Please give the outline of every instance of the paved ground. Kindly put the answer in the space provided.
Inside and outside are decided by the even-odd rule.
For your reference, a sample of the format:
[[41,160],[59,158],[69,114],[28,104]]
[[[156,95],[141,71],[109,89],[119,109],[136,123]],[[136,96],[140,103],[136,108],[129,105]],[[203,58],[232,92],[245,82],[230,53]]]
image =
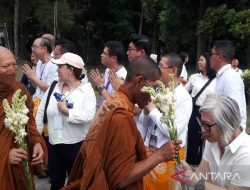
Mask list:
[[49,178],[42,179],[38,179],[35,175],[35,180],[36,190],[49,190],[50,185],[49,182]]

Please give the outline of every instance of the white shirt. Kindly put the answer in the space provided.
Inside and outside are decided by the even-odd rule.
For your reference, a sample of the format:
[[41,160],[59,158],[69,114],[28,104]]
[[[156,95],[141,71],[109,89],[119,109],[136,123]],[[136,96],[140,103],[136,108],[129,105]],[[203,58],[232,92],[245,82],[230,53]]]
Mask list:
[[188,74],[186,68],[186,67],[183,63],[182,71],[180,75],[180,77],[187,81],[188,79]]
[[[115,91],[112,86],[108,78],[109,76],[109,69],[108,67],[105,71],[104,78],[104,85],[110,96],[111,94],[112,96],[113,91],[114,93]],[[117,76],[121,78],[125,79],[127,74],[127,69],[126,71],[125,67],[122,66],[119,70],[116,71]]]
[[[45,64],[41,64],[43,63],[39,60],[37,63],[36,70],[36,75],[38,79],[44,82],[48,85],[52,85],[51,84],[54,80],[58,80],[58,78],[57,65],[52,63],[53,62],[49,61]],[[38,87],[37,86],[35,94],[32,96],[34,97],[38,96],[41,100],[44,94],[46,92],[44,91]]]
[[242,133],[227,146],[225,147],[225,151],[222,157],[220,158],[221,152],[220,154],[220,149],[218,143],[211,143],[207,141],[206,142],[203,157],[204,161],[205,159],[209,164],[209,168],[213,175],[211,175],[212,179],[212,182],[222,187],[226,187],[231,184],[238,186],[250,187],[250,177],[249,173],[250,169],[250,136],[243,131]]
[[[192,111],[192,99],[190,95],[182,85],[181,84],[176,87],[175,91],[176,99],[176,103],[175,120],[177,128],[178,134],[178,139],[182,140],[182,142],[181,147],[185,146],[188,128],[188,124]],[[155,108],[147,115],[146,116],[142,110],[142,112],[140,116],[140,122],[142,122],[143,127],[147,128],[146,138],[144,142],[146,146],[150,146],[149,145],[150,138],[154,130],[155,125],[157,125],[155,132],[155,136],[157,136],[157,142],[156,147],[159,148],[165,143],[170,140],[169,134],[166,125],[160,121],[162,114],[157,108]]]
[[235,70],[232,66],[232,68],[235,72],[241,76],[242,76],[243,71],[241,69],[237,68]]
[[[109,78],[109,68],[106,68],[104,75],[104,86],[110,96],[111,96],[114,91],[115,93],[115,91],[110,82],[108,78]],[[125,67],[122,66],[119,70],[116,71],[117,76],[121,78],[126,79],[127,71],[125,68]],[[98,102],[98,107],[100,107],[104,99],[103,95]]]
[[[192,97],[195,97],[204,85],[208,82],[209,78],[208,77],[204,77],[201,73],[197,73],[192,75],[191,75],[188,81],[185,86],[188,92],[192,91],[191,94]],[[215,94],[216,78],[214,78],[211,82],[204,90],[197,99],[196,101],[196,105],[201,106],[205,100],[207,95],[211,94]]]
[[230,97],[236,101],[238,103],[240,111],[241,119],[241,127],[246,128],[246,106],[245,91],[244,84],[240,76],[232,69],[230,64],[228,64],[224,66],[217,72],[216,76],[217,80],[216,89],[216,94],[221,94]]
[[[62,84],[57,84],[54,89],[51,95],[48,107],[47,108],[48,125],[49,141],[53,145],[61,143],[68,144],[73,144],[84,140],[89,129],[91,121],[94,117],[96,109],[96,99],[94,91],[90,83],[89,82],[83,83],[72,91],[65,93],[66,99],[73,103],[73,108],[69,110],[69,116],[64,115],[58,110],[57,106],[57,102],[53,94],[56,92],[59,92],[59,88],[61,88]],[[45,106],[46,101],[48,94],[48,90],[47,90],[39,106],[36,118],[37,127],[39,132],[42,133],[44,126],[43,121],[43,117]]]

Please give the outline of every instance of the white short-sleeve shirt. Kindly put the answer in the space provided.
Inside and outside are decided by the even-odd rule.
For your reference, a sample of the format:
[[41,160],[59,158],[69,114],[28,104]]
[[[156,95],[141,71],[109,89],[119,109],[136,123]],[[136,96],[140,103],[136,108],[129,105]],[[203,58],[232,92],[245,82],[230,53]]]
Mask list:
[[[47,85],[51,85],[51,84],[54,80],[58,80],[58,78],[57,65],[48,60],[48,62],[44,64],[39,60],[37,63],[36,70],[36,75],[38,79],[46,83]],[[35,94],[32,96],[34,97],[38,96],[41,100],[45,92],[41,88],[37,87],[36,90]]]
[[[203,86],[207,83],[209,79],[208,77],[204,77],[201,73],[198,73],[191,75],[187,83],[186,83],[185,87],[189,93],[191,90],[191,96],[194,97],[196,96]],[[211,82],[204,90],[197,99],[196,101],[196,105],[201,106],[205,100],[207,95],[211,94],[215,94],[216,78],[214,78]]]
[[229,97],[233,99],[238,103],[240,111],[241,119],[241,127],[246,128],[246,119],[247,121],[246,112],[246,106],[245,91],[244,84],[241,77],[232,69],[230,64],[228,64],[224,66],[217,72],[216,76],[217,80],[216,87],[216,94],[221,94]]
[[180,73],[180,77],[187,81],[188,79],[188,74],[186,68],[186,67],[187,66],[183,65],[181,75]]
[[225,147],[225,151],[222,157],[220,159],[220,151],[218,143],[211,143],[206,140],[205,148],[203,156],[203,160],[208,161],[209,167],[211,173],[211,177],[212,183],[223,187],[227,187],[230,184],[238,186],[250,187],[250,136],[243,131],[242,133],[227,146]]

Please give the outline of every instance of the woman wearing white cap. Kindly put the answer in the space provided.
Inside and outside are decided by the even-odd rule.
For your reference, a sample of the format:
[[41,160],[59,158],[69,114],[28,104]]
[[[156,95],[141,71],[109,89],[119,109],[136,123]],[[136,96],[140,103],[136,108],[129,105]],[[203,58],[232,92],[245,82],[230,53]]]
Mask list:
[[[64,185],[67,171],[68,176],[71,171],[73,164],[83,140],[84,140],[90,126],[90,123],[95,114],[96,108],[96,99],[94,91],[90,83],[81,81],[82,75],[82,71],[84,68],[84,63],[81,57],[72,53],[64,53],[60,59],[52,59],[52,62],[58,65],[57,73],[58,71],[59,83],[54,88],[52,94],[50,97],[47,110],[49,141],[49,166],[51,181],[51,190],[60,190]],[[49,93],[49,88],[45,94],[38,109],[36,120],[38,129],[41,134],[44,128],[43,119],[46,101]]]

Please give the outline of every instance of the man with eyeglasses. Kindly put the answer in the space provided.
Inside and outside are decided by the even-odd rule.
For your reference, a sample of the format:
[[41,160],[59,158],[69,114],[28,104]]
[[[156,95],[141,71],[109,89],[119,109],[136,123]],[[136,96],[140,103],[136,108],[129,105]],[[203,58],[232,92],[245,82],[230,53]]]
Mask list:
[[184,160],[179,168],[181,171],[185,170],[184,175],[178,175],[178,178],[189,186],[193,187],[198,190],[214,190],[218,189],[225,190],[245,190],[250,189],[250,177],[249,173],[250,167],[250,136],[244,131],[240,125],[240,114],[239,107],[236,101],[229,97],[222,95],[209,95],[201,106],[200,111],[201,115],[200,122],[202,135],[206,142],[202,160],[197,169],[193,172],[191,168]]
[[[183,147],[186,145],[186,141],[188,128],[188,124],[192,111],[192,99],[190,95],[181,83],[179,79],[182,70],[183,64],[179,55],[174,53],[171,53],[162,57],[159,63],[159,67],[161,71],[161,81],[167,86],[169,81],[169,76],[171,73],[174,77],[175,91],[176,100],[175,117],[175,121],[178,133],[178,138],[182,141],[180,153],[181,159],[184,159],[185,152]],[[144,143],[148,148],[149,152],[153,152],[159,148],[163,144],[168,141],[170,141],[170,137],[165,123],[162,123],[161,120],[162,113],[157,109],[153,102],[149,102],[147,106],[146,105],[144,109],[140,116],[140,120],[146,130],[146,133],[144,137]],[[164,163],[162,163],[160,167],[156,167],[151,173],[156,176],[153,180],[150,174],[146,175],[144,182],[146,189],[154,190],[159,189],[176,189],[176,181],[170,177],[174,172],[175,161],[171,161]],[[160,172],[159,168],[164,168],[164,172]]]
[[104,44],[104,46],[105,46],[101,55],[101,62],[106,68],[104,75],[104,76],[100,73],[98,69],[95,69],[91,70],[90,75],[94,85],[98,88],[99,94],[101,95],[101,99],[98,104],[99,107],[102,103],[105,98],[105,100],[110,99],[110,98],[112,94],[113,93],[119,89],[115,89],[111,83],[110,79],[110,75],[115,75],[121,78],[126,78],[127,72],[124,66],[123,67],[125,55],[125,51],[123,46],[120,42],[116,41],[109,41]]
[[52,56],[50,54],[52,50],[52,47],[50,42],[47,38],[39,37],[34,41],[32,46],[31,47],[32,51],[39,60],[36,67],[36,71],[32,70],[27,64],[24,64],[23,69],[23,71],[28,77],[31,81],[36,87],[36,91],[34,95],[33,94],[33,98],[37,97],[41,99],[51,83],[55,80],[58,80],[57,66],[51,62],[51,60]]
[[246,122],[247,118],[246,113],[246,106],[245,91],[244,84],[241,77],[231,68],[231,61],[233,58],[235,54],[235,49],[232,42],[228,40],[221,40],[219,41],[215,41],[212,49],[210,53],[211,53],[210,58],[211,56],[211,68],[217,72],[216,76],[217,80],[216,87],[216,94],[220,94],[228,96],[235,100],[238,104],[240,109],[241,123],[241,127],[246,128]]

